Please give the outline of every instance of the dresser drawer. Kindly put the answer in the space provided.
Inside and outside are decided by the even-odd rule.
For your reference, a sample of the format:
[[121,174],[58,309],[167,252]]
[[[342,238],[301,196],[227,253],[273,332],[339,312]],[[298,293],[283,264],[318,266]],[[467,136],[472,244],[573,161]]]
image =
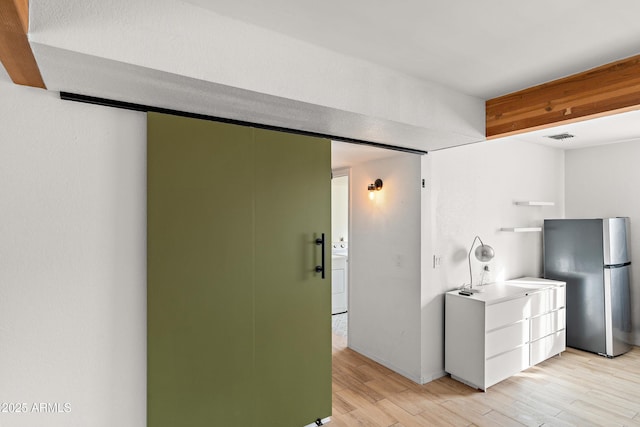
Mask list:
[[534,341],[561,330],[565,328],[565,309],[563,308],[558,310],[530,319],[531,329],[531,335],[530,340]]
[[529,345],[524,345],[511,351],[510,351],[488,359],[486,360],[485,371],[485,387],[488,387],[513,375],[529,367],[529,360],[530,356],[529,351]]
[[554,355],[558,354],[566,349],[566,339],[565,330],[563,330],[530,343],[530,361],[532,366],[545,360]]
[[529,297],[522,297],[487,306],[485,316],[485,330],[488,331],[498,328],[520,321],[529,317]]
[[506,327],[494,330],[486,334],[485,349],[485,354],[487,358],[506,352],[527,343],[529,334],[529,320],[525,320],[520,322],[512,324]]
[[553,311],[565,306],[565,292],[564,287],[555,287],[531,294],[530,296],[531,300],[530,312],[530,316],[534,317],[548,312]]

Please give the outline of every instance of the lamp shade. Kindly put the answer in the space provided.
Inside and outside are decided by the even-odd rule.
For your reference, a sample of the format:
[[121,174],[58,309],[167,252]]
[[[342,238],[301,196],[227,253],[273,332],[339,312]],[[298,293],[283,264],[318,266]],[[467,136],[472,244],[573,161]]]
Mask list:
[[475,256],[479,261],[483,262],[487,262],[491,260],[494,256],[495,254],[494,250],[491,246],[483,244],[482,244],[476,248],[474,254],[475,252]]

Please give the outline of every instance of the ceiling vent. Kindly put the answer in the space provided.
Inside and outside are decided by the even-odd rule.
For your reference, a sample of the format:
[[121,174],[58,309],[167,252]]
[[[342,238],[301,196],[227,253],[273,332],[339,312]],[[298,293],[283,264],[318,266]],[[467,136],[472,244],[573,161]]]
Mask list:
[[569,138],[573,138],[575,136],[571,134],[565,132],[565,133],[558,134],[554,135],[548,135],[547,137],[552,139],[561,141]]

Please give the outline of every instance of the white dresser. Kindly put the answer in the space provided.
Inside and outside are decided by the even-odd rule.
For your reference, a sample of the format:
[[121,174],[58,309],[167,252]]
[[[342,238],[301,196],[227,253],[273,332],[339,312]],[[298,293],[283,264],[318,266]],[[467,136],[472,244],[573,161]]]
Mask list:
[[451,374],[453,378],[476,388],[483,390],[523,370],[565,350],[565,282],[526,277],[483,286],[484,292],[468,296],[460,295],[458,290],[448,292],[445,297],[445,371]]

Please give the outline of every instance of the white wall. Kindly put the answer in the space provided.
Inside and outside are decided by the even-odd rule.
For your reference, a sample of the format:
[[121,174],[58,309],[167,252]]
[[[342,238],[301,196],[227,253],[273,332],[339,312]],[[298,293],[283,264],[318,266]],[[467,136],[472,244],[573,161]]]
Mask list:
[[[542,226],[543,218],[562,217],[564,213],[564,154],[562,150],[523,142],[499,140],[439,151],[432,153],[432,180],[431,187],[436,230],[434,248],[435,254],[441,258],[441,266],[438,270],[438,276],[445,289],[451,289],[469,282],[468,252],[475,235],[495,249],[496,255],[490,264],[494,281],[508,279],[524,275],[540,275],[542,271],[542,236],[541,232],[525,233],[515,233],[499,231],[504,227],[517,227]],[[554,207],[526,207],[514,205],[516,201],[547,201],[556,202]],[[474,281],[478,281],[480,265],[472,256]]]
[[[423,169],[427,180],[428,202],[423,201],[423,234],[425,239],[431,238],[432,252],[428,252],[429,244],[424,241],[422,300],[422,325],[423,329],[422,376],[426,381],[443,375],[444,293],[469,282],[467,254],[476,234],[495,250],[495,258],[489,263],[493,282],[527,275],[538,276],[542,274],[542,233],[515,233],[498,231],[503,227],[540,226],[545,217],[562,217],[564,213],[564,153],[560,150],[524,142],[497,140],[482,143],[433,152],[423,162]],[[518,207],[513,202],[526,201],[554,201],[555,207]],[[472,256],[475,284],[479,277],[480,265]],[[440,266],[434,269],[431,254],[440,257]]]
[[[393,157],[363,163],[352,167],[351,182],[351,202],[352,210],[350,251],[349,314],[349,347],[416,381],[420,382],[420,289],[420,155],[400,154]],[[377,178],[383,179],[383,188],[373,201],[369,199],[366,187]]]
[[0,414],[0,427],[38,426],[56,427],[146,426],[146,171],[146,115],[138,113],[61,101],[55,93],[17,86],[0,78],[0,402],[27,403],[29,411],[34,403],[68,404],[69,413]]
[[637,194],[638,186],[640,182],[640,169],[637,164],[640,157],[640,140],[615,144],[567,151],[565,155],[566,185],[566,218],[590,218],[624,216],[630,217],[631,227],[632,273],[632,314],[634,337],[634,343],[640,346],[640,287],[638,283],[640,275],[640,198]]

